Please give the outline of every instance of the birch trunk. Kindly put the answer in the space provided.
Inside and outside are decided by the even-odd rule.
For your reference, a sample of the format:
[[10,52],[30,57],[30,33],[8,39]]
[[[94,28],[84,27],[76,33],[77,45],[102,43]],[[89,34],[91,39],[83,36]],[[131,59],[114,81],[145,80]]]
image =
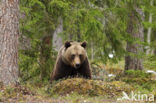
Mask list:
[[19,15],[19,1],[17,0],[1,0],[0,3],[0,83],[1,81],[4,85],[8,85],[15,84],[17,82],[18,78],[18,45],[19,27],[19,19],[18,21]]
[[[150,26],[148,29],[147,36],[147,41],[149,45],[151,41],[151,34],[152,28]],[[152,23],[152,13],[150,13],[149,16],[149,23]],[[149,46],[147,46],[147,49],[146,54],[149,54],[151,50]],[[150,5],[153,6],[153,0],[151,0]]]

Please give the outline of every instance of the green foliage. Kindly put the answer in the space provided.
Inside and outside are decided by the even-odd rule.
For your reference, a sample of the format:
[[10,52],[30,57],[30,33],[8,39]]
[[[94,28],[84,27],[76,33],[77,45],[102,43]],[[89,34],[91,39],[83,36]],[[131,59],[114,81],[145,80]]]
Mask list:
[[[32,50],[28,50],[20,51],[19,54],[19,58],[20,56],[19,61],[20,75],[20,76],[22,79],[24,81],[36,76],[37,75],[39,75],[40,71],[39,72],[39,67],[40,67],[38,63],[39,51],[40,50],[35,47],[38,47],[38,46],[34,45],[34,48],[30,49]],[[38,45],[38,43],[36,44]]]
[[[132,43],[146,44],[132,38],[127,32],[127,24],[129,15],[134,8],[134,4],[143,9],[145,13],[145,15],[149,15],[149,11],[153,13],[153,21],[150,25],[148,22],[148,18],[145,18],[144,25],[147,29],[150,26],[155,29],[155,6],[151,6],[150,7],[150,3],[145,0],[141,1],[131,0],[112,0],[108,1],[98,0],[20,0],[20,9],[22,16],[20,20],[20,29],[22,36],[25,36],[30,39],[31,43],[31,48],[28,50],[24,50],[20,51],[20,69],[22,78],[25,80],[29,79],[33,77],[45,79],[49,79],[50,72],[54,64],[56,57],[56,53],[53,49],[51,45],[52,45],[52,41],[50,41],[50,44],[42,43],[44,41],[43,38],[49,35],[52,40],[52,35],[58,25],[60,17],[63,21],[63,31],[60,35],[64,41],[69,39],[79,41],[77,40],[84,41],[84,40],[88,42],[88,46],[87,50],[89,59],[92,59],[93,62],[98,62],[107,63],[107,61],[112,61],[116,63],[124,57],[126,53],[125,48],[127,40]],[[155,48],[154,47],[155,43],[154,34],[155,30],[153,30],[152,35],[152,40],[151,47]],[[115,56],[111,59],[108,55],[110,52]],[[40,49],[43,45],[45,52]],[[141,58],[145,55],[138,54]],[[155,5],[155,0],[153,4]],[[46,72],[44,73],[44,69]],[[44,74],[45,76],[41,75]]]
[[61,0],[52,0],[51,2],[50,0],[48,7],[49,5],[48,9],[51,14],[55,16],[55,18],[59,18],[57,17],[61,16],[65,15],[68,11],[69,7],[69,3],[67,2],[65,2]]
[[149,55],[151,56],[147,56],[145,62],[144,60],[144,65],[146,69],[150,69],[156,71],[156,55]]
[[137,70],[127,70],[129,71],[125,71],[125,75],[135,78],[139,77],[140,78],[150,78],[151,75],[147,73],[143,72],[145,71]]

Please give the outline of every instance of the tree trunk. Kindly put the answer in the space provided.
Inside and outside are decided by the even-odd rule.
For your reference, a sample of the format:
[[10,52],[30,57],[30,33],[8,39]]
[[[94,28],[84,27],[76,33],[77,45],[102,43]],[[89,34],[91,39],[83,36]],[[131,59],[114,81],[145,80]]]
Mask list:
[[[147,36],[147,41],[149,45],[151,41],[151,34],[152,28],[150,26],[148,29]],[[149,16],[149,23],[152,23],[152,13],[150,13]],[[150,52],[151,51],[149,46],[147,46],[147,49],[146,54],[148,55]],[[153,6],[153,0],[151,0],[150,5]]]
[[19,3],[18,5],[19,1],[17,0],[1,0],[0,3],[0,82],[1,82],[5,85],[9,85],[17,83],[18,77],[18,45],[19,27]]
[[43,80],[48,77],[49,77],[49,70],[51,69],[47,69],[51,67],[50,66],[51,63],[52,64],[51,62],[49,65],[49,62],[47,61],[52,60],[51,56],[51,52],[52,46],[51,47],[52,43],[51,45],[52,39],[52,35],[51,34],[46,36],[45,36],[40,40],[42,40],[41,44],[40,53],[40,70],[41,68],[40,72],[40,76],[41,80]]
[[54,50],[59,51],[59,50],[63,43],[62,44],[62,39],[60,35],[59,34],[63,32],[63,20],[60,16],[58,20],[59,20],[59,22],[58,26],[54,32],[53,36],[52,45],[53,43]]
[[77,21],[77,41],[80,42],[81,40],[80,27],[79,23]]
[[[135,11],[132,11],[130,15],[128,25],[128,30],[127,28],[128,33],[132,36],[133,40],[140,39],[138,40],[143,41],[144,39],[144,35],[142,22],[144,18],[144,15],[141,9],[136,9],[136,12]],[[134,56],[130,55],[125,56],[125,70],[133,69],[136,70],[142,70],[143,68],[142,59],[137,56],[144,51],[143,50],[142,44],[141,46],[138,42],[137,44],[134,40],[135,43],[133,43],[127,42],[127,46],[126,48],[127,52],[134,54]],[[139,20],[137,16],[138,15],[139,15],[140,18],[141,17]],[[136,15],[136,13],[138,14]]]

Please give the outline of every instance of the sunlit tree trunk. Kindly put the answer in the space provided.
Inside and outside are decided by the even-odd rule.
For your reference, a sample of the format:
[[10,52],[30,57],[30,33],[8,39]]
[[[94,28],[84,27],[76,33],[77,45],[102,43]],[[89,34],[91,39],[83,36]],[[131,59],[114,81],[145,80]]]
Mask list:
[[[147,36],[147,40],[148,44],[150,44],[151,40],[151,36],[152,28],[150,26],[148,29]],[[149,23],[152,23],[152,13],[150,13],[149,16]],[[150,47],[148,45],[147,49],[146,54],[149,54],[151,50],[150,51]],[[153,0],[151,0],[150,5],[153,6]]]
[[5,85],[7,85],[16,84],[18,80],[18,45],[19,27],[19,19],[18,21],[19,15],[19,1],[17,0],[1,0],[0,3],[0,82],[1,82]]
[[93,62],[94,58],[94,45],[92,41],[91,43],[91,59]]
[[[130,13],[128,25],[128,30],[127,30],[130,35],[132,36],[133,40],[138,39],[141,41],[145,40],[144,39],[144,34],[142,22],[144,18],[144,14],[141,9],[138,9],[137,7],[136,12],[134,10]],[[137,56],[141,53],[143,52],[143,48],[142,45],[139,45],[141,44],[134,41],[133,43],[127,42],[127,46],[126,48],[127,52],[132,53],[130,54],[134,54],[134,56],[130,55],[127,55],[125,58],[125,70],[133,69],[136,70],[142,70],[143,68],[142,59],[138,57]],[[139,21],[139,19],[137,15],[139,15],[140,19]]]
[[58,51],[59,51],[59,50],[63,43],[62,40],[61,36],[59,34],[63,32],[63,20],[60,16],[58,20],[59,20],[59,23],[55,31],[54,31],[52,43],[55,50]]

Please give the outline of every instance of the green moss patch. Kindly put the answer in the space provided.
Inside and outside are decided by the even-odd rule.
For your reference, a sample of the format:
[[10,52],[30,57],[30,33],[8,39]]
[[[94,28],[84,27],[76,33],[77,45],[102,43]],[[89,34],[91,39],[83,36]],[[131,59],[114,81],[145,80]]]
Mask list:
[[141,90],[151,92],[154,90],[156,90],[156,86],[155,86],[156,84],[155,75],[146,73],[146,72],[138,70],[127,70],[129,71],[125,71],[125,73],[120,75],[121,76],[117,76],[116,79],[117,80],[119,80],[127,83],[134,86],[134,88],[138,90],[139,91],[143,91]]
[[54,94],[64,95],[72,93],[76,93],[84,95],[95,96],[99,96],[114,97],[118,96],[122,94],[122,91],[124,91],[128,93],[134,89],[129,85],[124,82],[118,81],[110,82],[106,82],[99,80],[91,80],[80,78],[68,78],[70,79],[63,80],[55,84],[52,88],[51,93]]

